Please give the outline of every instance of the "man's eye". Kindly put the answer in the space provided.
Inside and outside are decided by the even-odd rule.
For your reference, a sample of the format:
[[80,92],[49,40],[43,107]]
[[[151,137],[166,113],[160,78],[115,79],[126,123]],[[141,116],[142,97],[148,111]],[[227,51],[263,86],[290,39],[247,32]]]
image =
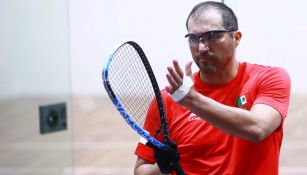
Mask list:
[[205,34],[204,38],[208,41],[210,41],[214,39],[215,38],[215,34],[213,32],[209,32]]
[[199,41],[199,37],[196,35],[190,35],[190,37],[189,37],[192,42],[198,42]]
[[219,39],[220,37],[221,39],[221,34],[223,33],[217,32],[210,32],[206,33],[207,34],[203,37],[208,41],[215,41]]

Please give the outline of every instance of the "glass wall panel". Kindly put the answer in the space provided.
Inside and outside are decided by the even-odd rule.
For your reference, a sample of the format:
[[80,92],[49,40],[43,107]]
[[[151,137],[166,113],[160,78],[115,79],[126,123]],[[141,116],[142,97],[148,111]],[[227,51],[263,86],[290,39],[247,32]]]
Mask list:
[[[68,39],[68,20],[67,1],[59,0],[51,0],[47,1],[31,0],[24,1],[14,0],[0,0],[0,7],[0,97],[0,174],[26,174],[31,175],[38,174],[42,175],[47,174],[73,174],[72,163],[73,163],[72,154],[72,132],[70,124],[70,65]],[[66,129],[54,132],[43,134],[40,133],[40,117],[39,106],[61,103],[66,104],[66,110],[62,114],[67,114],[67,119],[61,118],[62,115],[51,118],[46,117],[43,121],[47,122],[51,122],[52,127],[61,127]]]

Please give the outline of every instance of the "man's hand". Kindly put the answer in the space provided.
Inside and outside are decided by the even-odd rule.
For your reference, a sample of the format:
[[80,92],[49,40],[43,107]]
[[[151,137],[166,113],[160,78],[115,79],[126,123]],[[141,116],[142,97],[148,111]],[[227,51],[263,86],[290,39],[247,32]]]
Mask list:
[[[168,72],[166,75],[166,77],[169,83],[169,85],[165,87],[165,88],[169,94],[173,94],[182,84],[183,83],[183,79],[184,73],[179,64],[177,60],[173,60],[173,66],[168,66],[167,68]],[[189,77],[193,80],[192,69],[191,67],[193,62],[191,61],[185,65],[185,75]]]
[[175,170],[175,163],[179,163],[178,162],[180,158],[180,155],[177,149],[177,145],[175,142],[171,142],[170,145],[166,146],[165,148],[159,149],[154,149],[154,157],[158,165],[161,172],[165,174],[168,174]]

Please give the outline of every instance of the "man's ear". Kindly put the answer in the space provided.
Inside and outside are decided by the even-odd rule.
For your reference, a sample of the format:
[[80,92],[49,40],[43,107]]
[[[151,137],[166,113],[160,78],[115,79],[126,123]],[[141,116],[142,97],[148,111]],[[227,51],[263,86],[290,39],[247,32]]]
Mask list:
[[234,36],[233,36],[235,44],[235,47],[238,47],[239,46],[242,35],[243,34],[239,31],[235,31],[237,32],[234,32]]

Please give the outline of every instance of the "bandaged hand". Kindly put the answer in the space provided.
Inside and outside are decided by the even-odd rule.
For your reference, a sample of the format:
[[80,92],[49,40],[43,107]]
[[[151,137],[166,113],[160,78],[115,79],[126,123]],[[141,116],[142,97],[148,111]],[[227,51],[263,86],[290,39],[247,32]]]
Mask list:
[[194,83],[192,77],[192,72],[191,68],[192,62],[187,63],[185,69],[185,75],[179,65],[177,60],[174,60],[173,63],[173,67],[168,67],[168,73],[166,76],[169,83],[169,86],[165,86],[167,91],[176,102],[182,101],[181,100],[185,97],[186,97],[192,87],[193,87]]

